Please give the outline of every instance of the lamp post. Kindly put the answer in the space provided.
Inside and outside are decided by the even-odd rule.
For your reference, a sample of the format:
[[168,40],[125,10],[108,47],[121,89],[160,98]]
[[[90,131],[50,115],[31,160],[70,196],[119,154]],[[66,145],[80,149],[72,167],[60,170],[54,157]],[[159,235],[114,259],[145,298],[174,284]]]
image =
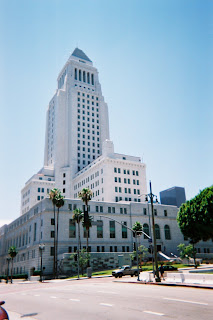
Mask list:
[[148,196],[146,195],[145,201],[147,201],[148,219],[149,217],[149,234],[151,237],[152,238],[148,240],[150,244],[151,255],[152,257],[152,262],[153,276],[153,278],[155,274],[154,263],[153,252],[152,237],[151,222],[150,217],[149,204],[148,200]]
[[44,249],[45,249],[45,244],[39,244],[39,248],[41,255],[41,269],[40,278],[40,282],[44,281],[43,280],[43,258],[42,254]]
[[151,206],[152,221],[153,235],[153,243],[154,255],[155,267],[155,271],[156,279],[155,277],[156,282],[160,282],[161,281],[159,275],[158,265],[157,254],[157,250],[156,239],[155,228],[154,213],[153,202],[154,196],[156,199],[156,203],[157,201],[157,196],[156,196],[152,193],[152,189],[151,182],[150,180],[150,193],[146,195],[150,198]]

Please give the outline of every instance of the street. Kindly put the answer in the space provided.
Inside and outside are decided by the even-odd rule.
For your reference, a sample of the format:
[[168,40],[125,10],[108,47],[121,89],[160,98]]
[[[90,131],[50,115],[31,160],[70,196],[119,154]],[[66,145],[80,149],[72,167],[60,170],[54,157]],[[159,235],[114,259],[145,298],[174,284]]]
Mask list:
[[80,280],[47,282],[45,283],[28,283],[0,284],[0,299],[6,301],[5,307],[8,313],[13,312],[20,314],[22,319],[31,319],[47,320],[58,319],[85,319],[89,320],[102,319],[125,319],[132,320],[141,319],[150,320],[162,317],[169,319],[189,319],[198,320],[203,319],[208,320],[212,319],[213,309],[213,290],[149,285],[147,284],[125,283],[110,277],[107,278],[95,278]]

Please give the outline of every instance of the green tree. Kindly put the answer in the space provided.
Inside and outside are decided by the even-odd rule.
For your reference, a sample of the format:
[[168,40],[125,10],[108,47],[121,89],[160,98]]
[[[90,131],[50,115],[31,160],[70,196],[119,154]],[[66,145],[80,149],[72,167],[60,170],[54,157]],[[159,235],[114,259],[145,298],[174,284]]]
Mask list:
[[15,246],[11,246],[8,250],[8,253],[11,258],[12,262],[11,273],[11,282],[12,284],[13,272],[13,260],[16,256],[18,253],[18,252]]
[[[148,254],[148,250],[145,246],[141,245],[138,248],[138,252],[139,262],[140,260],[139,264],[142,269],[142,261],[146,258]],[[133,261],[136,258],[137,254],[136,250],[135,252],[134,250],[133,252],[130,256]]]
[[[54,188],[50,191],[49,195],[51,202],[52,200],[54,211],[54,248],[53,267],[53,276],[55,277],[57,273],[57,264],[58,246],[58,237],[59,219],[59,210],[64,204],[64,198],[61,194],[61,192],[59,189],[55,188]],[[58,207],[57,216],[56,218],[56,212],[55,208]]]
[[205,189],[192,199],[183,204],[180,208],[177,217],[177,221],[179,225],[181,231],[185,237],[190,239],[190,243],[193,245],[201,240],[206,241],[213,238],[213,186]]
[[[180,253],[181,260],[185,258],[189,260],[190,257],[193,257],[194,258],[196,254],[196,249],[192,246],[194,245],[190,244],[187,247],[185,244],[181,243],[182,244],[179,244],[177,248]],[[196,262],[194,259],[194,263],[196,264]]]
[[142,234],[143,228],[142,224],[140,222],[136,221],[133,226],[132,229],[133,231],[134,229],[134,237],[135,235],[140,236]]
[[61,194],[60,191],[57,195],[56,199],[57,215],[56,232],[56,276],[58,276],[58,240],[59,236],[58,238],[59,232],[59,211],[62,206],[64,206],[64,198]]
[[92,191],[88,188],[84,188],[79,192],[78,197],[83,200],[84,206],[84,221],[87,221],[89,219],[88,208],[88,204],[89,202],[92,198]]
[[88,254],[89,251],[88,246],[89,242],[88,244],[89,240],[88,242],[89,236],[89,230],[92,226],[92,217],[90,216],[89,215],[87,220],[84,220],[84,217],[82,223],[84,228],[86,229],[86,233],[87,243],[86,242],[87,250],[86,250]]
[[79,246],[78,251],[80,247],[80,251],[81,249],[81,245],[80,230],[80,222],[82,221],[83,217],[82,210],[78,209],[75,209],[73,212],[73,219],[76,223],[77,221],[78,227],[78,234]]
[[[88,265],[88,261],[90,261],[90,254],[84,249],[83,249],[79,251],[79,265],[81,269],[82,276],[83,276],[84,270],[84,268]],[[70,259],[72,260],[72,266],[73,264],[76,268],[77,266],[77,253],[74,253],[70,255]]]

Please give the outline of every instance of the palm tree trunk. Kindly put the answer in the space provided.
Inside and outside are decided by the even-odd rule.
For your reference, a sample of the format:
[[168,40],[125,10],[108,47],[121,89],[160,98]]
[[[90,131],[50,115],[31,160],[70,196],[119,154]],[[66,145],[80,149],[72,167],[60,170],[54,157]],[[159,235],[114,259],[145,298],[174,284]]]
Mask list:
[[[89,245],[88,247],[89,241],[88,242],[89,234],[89,228],[86,229],[87,233],[87,253],[89,253]],[[89,261],[88,259],[87,263],[87,267],[89,267],[90,266]]]
[[59,208],[58,206],[57,217],[57,224],[56,239],[56,269],[55,267],[56,273],[56,277],[58,277],[58,238],[59,222]]
[[53,265],[53,276],[55,279],[55,274],[56,258],[56,221],[55,217],[56,219],[55,210],[55,205],[53,205],[54,209],[54,250]]
[[196,253],[194,243],[192,243],[193,247],[193,255],[194,263],[194,267],[197,268],[196,261]]
[[81,244],[80,231],[80,222],[78,222],[78,231],[79,243],[79,247],[81,251]]
[[13,275],[13,258],[12,256],[12,261],[11,274],[11,285],[13,283],[13,279],[12,281]]

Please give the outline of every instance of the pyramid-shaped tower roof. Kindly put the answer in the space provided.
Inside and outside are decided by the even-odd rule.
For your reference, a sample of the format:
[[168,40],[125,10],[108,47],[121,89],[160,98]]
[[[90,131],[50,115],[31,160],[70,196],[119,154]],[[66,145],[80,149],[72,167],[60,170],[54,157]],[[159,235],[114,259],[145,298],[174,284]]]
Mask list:
[[75,48],[75,49],[72,54],[71,56],[75,56],[76,57],[87,61],[92,62],[84,52],[78,48]]

